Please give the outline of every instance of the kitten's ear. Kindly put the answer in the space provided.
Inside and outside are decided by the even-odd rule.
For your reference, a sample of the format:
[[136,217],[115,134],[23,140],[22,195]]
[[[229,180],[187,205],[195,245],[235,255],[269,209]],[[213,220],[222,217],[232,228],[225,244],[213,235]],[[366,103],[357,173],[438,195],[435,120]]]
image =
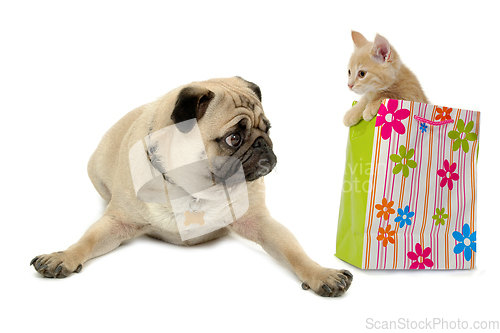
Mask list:
[[393,60],[392,56],[391,47],[388,41],[383,37],[378,34],[377,34],[375,38],[373,46],[371,50],[371,54],[373,59],[378,62],[381,63],[386,62],[390,62]]
[[364,36],[360,33],[355,31],[351,31],[351,35],[354,43],[356,47],[361,47],[367,43],[368,42]]

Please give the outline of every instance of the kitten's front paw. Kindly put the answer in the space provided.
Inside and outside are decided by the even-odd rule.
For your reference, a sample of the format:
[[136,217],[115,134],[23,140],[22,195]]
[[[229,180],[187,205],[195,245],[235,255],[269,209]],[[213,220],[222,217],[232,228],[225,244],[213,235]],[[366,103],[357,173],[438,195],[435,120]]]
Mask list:
[[377,114],[378,112],[378,108],[374,108],[369,106],[367,106],[363,112],[363,118],[365,121],[369,121],[373,119]]
[[352,126],[356,124],[361,120],[361,116],[360,113],[356,112],[357,111],[350,109],[352,110],[347,111],[343,119],[343,122],[346,127],[348,127]]

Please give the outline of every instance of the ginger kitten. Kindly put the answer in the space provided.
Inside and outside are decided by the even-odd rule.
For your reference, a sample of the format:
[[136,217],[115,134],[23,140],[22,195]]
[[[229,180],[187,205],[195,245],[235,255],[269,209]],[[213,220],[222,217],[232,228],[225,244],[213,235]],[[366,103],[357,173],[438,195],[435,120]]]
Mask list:
[[428,103],[427,99],[416,77],[402,62],[398,54],[385,38],[377,34],[375,38],[374,42],[367,41],[363,35],[352,30],[352,37],[355,47],[355,49],[350,59],[348,67],[348,86],[352,91],[363,95],[359,102],[353,106],[345,115],[343,121],[346,126],[351,126],[357,124],[362,118],[369,122],[378,112],[381,102],[387,98],[402,100],[408,100],[418,102]]

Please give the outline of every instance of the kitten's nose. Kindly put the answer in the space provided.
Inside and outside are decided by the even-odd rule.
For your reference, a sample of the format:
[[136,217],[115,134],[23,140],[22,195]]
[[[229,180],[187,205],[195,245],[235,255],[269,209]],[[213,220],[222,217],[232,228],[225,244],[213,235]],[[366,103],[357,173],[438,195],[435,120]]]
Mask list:
[[349,84],[348,85],[349,89],[352,89],[353,87],[353,85]]

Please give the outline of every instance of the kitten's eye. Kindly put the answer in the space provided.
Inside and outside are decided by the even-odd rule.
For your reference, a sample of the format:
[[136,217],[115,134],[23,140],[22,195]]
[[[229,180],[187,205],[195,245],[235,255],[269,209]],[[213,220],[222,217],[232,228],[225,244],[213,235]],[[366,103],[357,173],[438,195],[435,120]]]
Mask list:
[[365,77],[366,73],[367,72],[362,70],[358,72],[358,76],[361,78]]
[[225,142],[231,147],[237,147],[241,145],[242,141],[241,135],[238,133],[232,133],[226,137]]
[[350,68],[348,71],[348,74],[350,77],[351,73]]

